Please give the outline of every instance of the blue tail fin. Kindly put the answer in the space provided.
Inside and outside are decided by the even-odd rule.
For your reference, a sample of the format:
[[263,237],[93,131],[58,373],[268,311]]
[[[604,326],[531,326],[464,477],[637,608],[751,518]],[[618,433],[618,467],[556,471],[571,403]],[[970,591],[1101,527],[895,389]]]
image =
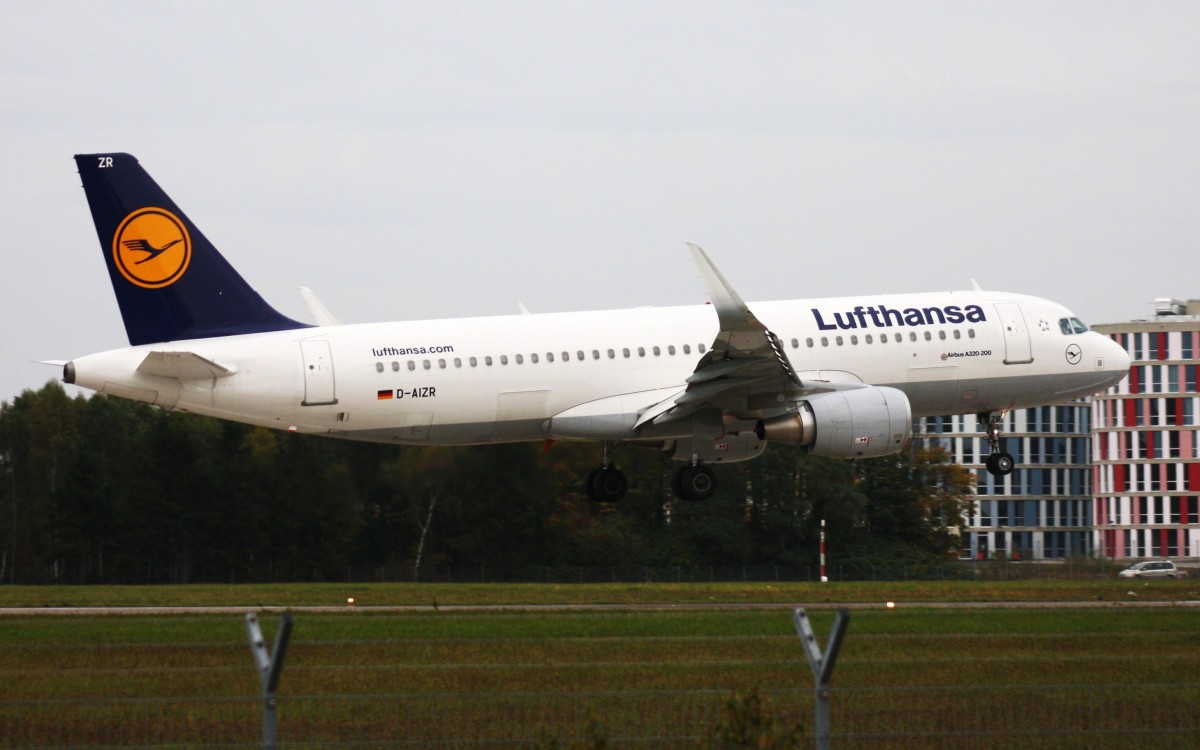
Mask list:
[[283,316],[263,300],[221,255],[130,154],[116,153],[74,156],[131,345],[300,328],[308,326]]

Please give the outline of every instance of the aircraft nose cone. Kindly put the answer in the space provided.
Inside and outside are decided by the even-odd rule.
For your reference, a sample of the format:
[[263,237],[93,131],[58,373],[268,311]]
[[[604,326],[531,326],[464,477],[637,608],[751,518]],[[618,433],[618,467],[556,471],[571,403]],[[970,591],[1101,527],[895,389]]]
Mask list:
[[1104,336],[1104,346],[1102,350],[1103,362],[1103,369],[1113,374],[1114,378],[1112,382],[1115,383],[1128,374],[1132,360],[1130,355],[1122,346],[1112,339]]
[[1115,341],[1110,339],[1111,348],[1113,349],[1111,368],[1123,371],[1128,371],[1132,363],[1132,359],[1129,353]]

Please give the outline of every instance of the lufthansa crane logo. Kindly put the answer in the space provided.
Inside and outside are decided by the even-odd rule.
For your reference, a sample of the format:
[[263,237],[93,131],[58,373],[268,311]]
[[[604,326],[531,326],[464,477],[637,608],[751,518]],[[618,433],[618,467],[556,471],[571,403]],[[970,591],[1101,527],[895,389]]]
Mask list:
[[116,267],[125,279],[140,287],[151,289],[163,288],[172,284],[184,274],[190,262],[192,251],[190,236],[183,222],[171,212],[161,208],[147,207],[133,212],[122,221],[113,238],[113,256]]

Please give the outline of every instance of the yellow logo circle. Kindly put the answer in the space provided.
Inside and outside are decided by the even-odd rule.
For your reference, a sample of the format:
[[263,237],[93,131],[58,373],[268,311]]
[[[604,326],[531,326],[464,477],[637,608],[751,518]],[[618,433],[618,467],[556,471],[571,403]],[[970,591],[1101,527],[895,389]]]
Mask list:
[[190,236],[182,221],[168,210],[148,206],[132,213],[121,222],[114,236],[113,255],[116,266],[125,279],[138,286],[151,289],[169,286],[181,277],[189,265],[192,252]]

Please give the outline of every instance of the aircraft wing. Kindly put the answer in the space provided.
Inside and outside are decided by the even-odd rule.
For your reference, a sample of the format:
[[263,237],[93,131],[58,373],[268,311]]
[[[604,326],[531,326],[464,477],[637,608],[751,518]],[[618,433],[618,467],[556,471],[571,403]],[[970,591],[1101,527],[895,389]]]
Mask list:
[[710,350],[700,361],[683,392],[647,410],[638,420],[637,427],[652,422],[658,424],[675,420],[706,409],[717,409],[724,413],[746,413],[766,409],[777,409],[805,393],[824,389],[818,386],[806,388],[789,361],[780,339],[759,320],[699,246],[687,243],[707,287],[711,302],[717,314],[719,329]]

